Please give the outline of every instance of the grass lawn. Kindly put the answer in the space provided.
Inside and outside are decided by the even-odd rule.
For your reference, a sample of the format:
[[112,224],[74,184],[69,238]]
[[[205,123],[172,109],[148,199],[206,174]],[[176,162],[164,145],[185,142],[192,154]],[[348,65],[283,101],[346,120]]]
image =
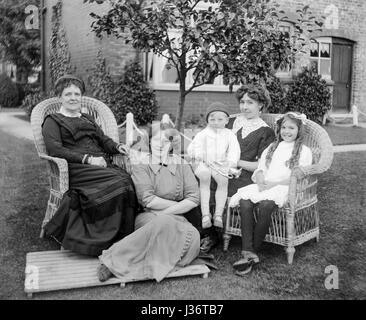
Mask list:
[[[209,273],[208,279],[196,277],[173,279],[166,279],[159,283],[151,281],[129,284],[123,290],[117,285],[34,294],[34,299],[119,299],[123,300],[150,299],[312,299],[366,299],[366,234],[365,230],[366,220],[365,210],[366,178],[365,170],[366,162],[365,153],[358,152],[336,154],[332,168],[326,173],[319,177],[319,206],[321,226],[320,242],[311,241],[296,248],[293,265],[288,265],[283,247],[265,243],[261,256],[262,262],[246,279],[233,275],[232,263],[238,259],[240,251],[240,238],[232,238],[228,253],[222,253],[222,246],[213,250],[220,270]],[[46,205],[48,194],[48,180],[45,163],[39,160],[33,144],[0,132],[0,244],[0,299],[25,299],[24,288],[25,253],[34,251],[53,250],[59,248],[50,240],[39,238],[40,227]],[[327,290],[324,285],[325,269],[329,264],[339,267],[339,290]]]
[[360,127],[347,127],[331,125],[322,126],[327,132],[334,146],[335,145],[360,144],[366,144],[366,128]]

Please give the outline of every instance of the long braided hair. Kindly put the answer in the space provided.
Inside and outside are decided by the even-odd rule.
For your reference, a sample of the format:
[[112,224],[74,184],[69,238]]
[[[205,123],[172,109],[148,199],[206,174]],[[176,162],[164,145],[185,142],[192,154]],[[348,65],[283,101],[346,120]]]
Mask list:
[[276,138],[274,142],[270,146],[266,156],[265,162],[267,169],[271,163],[272,157],[279,144],[283,140],[280,133],[282,124],[285,120],[289,119],[295,122],[298,128],[298,133],[295,142],[291,157],[287,162],[286,160],[286,166],[292,169],[299,164],[300,153],[302,149],[305,129],[303,123],[302,119],[293,112],[289,112],[291,113],[286,113],[283,117],[277,120],[276,127]]

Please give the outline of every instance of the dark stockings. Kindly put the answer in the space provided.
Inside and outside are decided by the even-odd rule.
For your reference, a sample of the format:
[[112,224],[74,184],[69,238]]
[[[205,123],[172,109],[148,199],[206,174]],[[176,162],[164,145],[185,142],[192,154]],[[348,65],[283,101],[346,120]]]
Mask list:
[[[271,221],[271,216],[275,209],[277,209],[277,206],[274,201],[270,200],[265,200],[261,201],[257,204],[255,204],[249,200],[241,200],[240,203],[241,227],[242,233],[242,250],[256,252],[259,248],[264,240],[265,236],[268,232]],[[255,221],[254,216],[254,209],[257,205],[258,208],[257,221]]]

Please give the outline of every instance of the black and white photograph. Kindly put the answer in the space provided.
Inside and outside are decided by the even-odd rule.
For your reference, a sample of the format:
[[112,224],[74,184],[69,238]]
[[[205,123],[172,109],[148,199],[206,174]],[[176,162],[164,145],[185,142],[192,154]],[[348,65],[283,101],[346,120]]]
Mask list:
[[366,300],[366,0],[0,0],[0,300],[111,300],[125,302],[136,319],[224,319],[232,311],[241,313],[238,300],[297,300]]

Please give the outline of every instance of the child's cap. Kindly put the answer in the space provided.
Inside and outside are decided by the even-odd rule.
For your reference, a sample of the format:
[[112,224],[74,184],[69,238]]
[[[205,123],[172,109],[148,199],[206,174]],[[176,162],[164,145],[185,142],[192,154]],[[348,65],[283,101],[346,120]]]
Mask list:
[[208,117],[210,113],[218,111],[226,113],[228,117],[230,116],[228,110],[227,106],[224,104],[220,102],[214,102],[207,108],[206,115],[206,122],[208,121]]

